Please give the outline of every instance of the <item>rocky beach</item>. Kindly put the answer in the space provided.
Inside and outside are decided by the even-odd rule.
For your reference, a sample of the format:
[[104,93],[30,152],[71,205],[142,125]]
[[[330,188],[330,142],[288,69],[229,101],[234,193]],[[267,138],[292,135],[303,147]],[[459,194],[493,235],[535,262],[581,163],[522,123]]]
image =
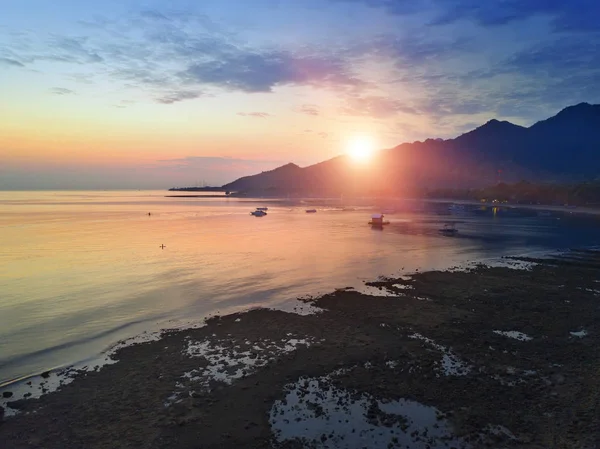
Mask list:
[[[364,291],[345,289],[297,303],[299,307],[316,313],[300,314],[264,309],[211,318],[195,329],[163,331],[160,339],[118,348],[112,356],[118,363],[66,373],[60,389],[40,396],[36,382],[1,388],[0,447],[13,449],[138,448],[372,448],[466,448],[470,447],[591,448],[600,445],[600,366],[599,335],[600,311],[600,251],[575,250],[544,259],[513,258],[504,265],[527,264],[528,268],[477,266],[470,269],[426,272],[368,283]],[[56,372],[44,373],[41,382],[56,380]]]

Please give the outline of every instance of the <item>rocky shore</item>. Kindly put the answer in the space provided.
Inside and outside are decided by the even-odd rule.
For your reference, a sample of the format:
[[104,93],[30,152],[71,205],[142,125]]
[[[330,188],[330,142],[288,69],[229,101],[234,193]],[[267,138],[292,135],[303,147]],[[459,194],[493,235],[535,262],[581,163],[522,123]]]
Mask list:
[[83,448],[363,448],[465,448],[469,447],[594,448],[600,443],[600,251],[582,250],[547,259],[514,260],[533,264],[530,270],[480,266],[464,271],[427,272],[397,279],[383,279],[369,284],[377,296],[346,289],[309,301],[322,312],[306,316],[264,309],[210,319],[202,328],[164,332],[160,340],[119,348],[114,357],[120,362],[77,374],[71,383],[39,398],[23,398],[6,389],[2,393],[15,417],[0,409],[0,448],[78,449]]

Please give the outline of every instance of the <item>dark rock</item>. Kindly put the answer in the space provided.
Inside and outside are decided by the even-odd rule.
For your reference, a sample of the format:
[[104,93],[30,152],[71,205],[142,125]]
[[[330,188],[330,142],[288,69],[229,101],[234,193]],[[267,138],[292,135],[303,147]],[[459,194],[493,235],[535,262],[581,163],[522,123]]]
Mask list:
[[43,372],[41,375],[42,378],[48,378],[50,375],[50,371],[45,371],[47,372]]
[[13,393],[9,391],[5,391],[4,393],[3,391],[3,398],[9,398],[13,396]]

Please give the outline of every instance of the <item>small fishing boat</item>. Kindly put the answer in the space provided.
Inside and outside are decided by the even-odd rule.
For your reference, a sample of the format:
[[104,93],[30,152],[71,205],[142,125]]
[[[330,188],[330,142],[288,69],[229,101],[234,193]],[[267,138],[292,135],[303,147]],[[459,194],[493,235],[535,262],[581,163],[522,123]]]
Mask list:
[[318,211],[315,209],[308,209],[307,208],[306,213],[315,213]]
[[372,226],[381,226],[389,224],[390,222],[384,220],[384,215],[382,214],[373,214],[371,217],[371,222],[370,220],[368,224]]
[[458,234],[458,230],[456,228],[454,223],[446,223],[443,228],[439,229],[439,233],[446,236],[454,236]]
[[252,215],[256,217],[262,217],[268,214],[265,211],[257,209],[257,210],[254,211],[250,213]]

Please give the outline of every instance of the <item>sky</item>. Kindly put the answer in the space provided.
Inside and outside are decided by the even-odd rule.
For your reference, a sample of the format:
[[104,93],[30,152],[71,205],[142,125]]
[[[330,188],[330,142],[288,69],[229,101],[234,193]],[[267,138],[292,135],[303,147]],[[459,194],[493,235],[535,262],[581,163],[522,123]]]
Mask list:
[[112,0],[2,0],[0,19],[0,189],[164,188],[201,184],[218,185],[290,162],[306,166],[344,153],[352,141],[368,138],[380,149],[427,138],[451,138],[495,118],[526,126],[557,113],[561,108],[582,102],[600,103],[600,3],[596,0],[175,0],[152,1]]

